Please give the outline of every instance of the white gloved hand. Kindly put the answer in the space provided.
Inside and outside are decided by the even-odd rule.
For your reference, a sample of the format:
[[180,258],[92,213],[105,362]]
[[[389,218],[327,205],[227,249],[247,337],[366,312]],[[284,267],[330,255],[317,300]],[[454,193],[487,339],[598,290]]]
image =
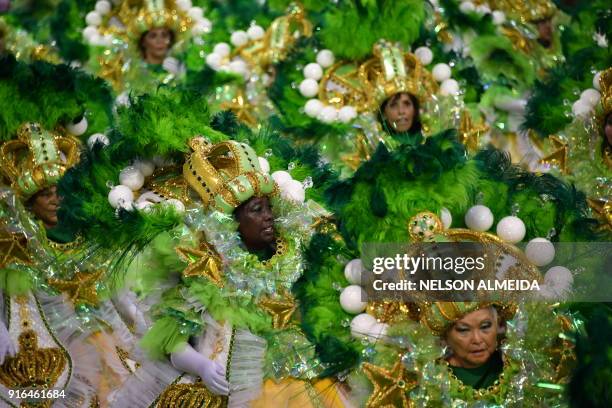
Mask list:
[[14,357],[16,353],[16,349],[14,344],[12,340],[4,323],[0,321],[0,366],[4,363],[6,357]]
[[205,357],[194,349],[188,343],[184,350],[177,352],[171,354],[171,361],[176,369],[185,372],[201,377],[203,382],[212,393],[219,395],[229,395],[229,384],[225,377],[225,367],[220,364]]

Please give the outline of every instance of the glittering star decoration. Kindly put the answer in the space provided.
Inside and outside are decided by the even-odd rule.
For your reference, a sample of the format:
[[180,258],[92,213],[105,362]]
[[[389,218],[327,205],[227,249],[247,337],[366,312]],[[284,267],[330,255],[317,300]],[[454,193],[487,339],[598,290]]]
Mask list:
[[239,90],[236,96],[231,99],[231,101],[225,102],[221,104],[221,109],[226,110],[231,110],[236,116],[239,120],[251,126],[257,125],[257,120],[252,112],[253,108],[249,102],[244,95],[243,91]]
[[204,241],[197,248],[181,247],[176,247],[176,252],[182,260],[189,264],[183,271],[183,277],[202,277],[206,278],[219,287],[223,287],[222,270],[222,262],[220,257],[211,245]]
[[16,235],[9,232],[4,229],[0,228],[0,268],[14,262],[24,264],[30,264],[31,262],[29,253],[26,249],[27,245],[27,239],[23,236]]
[[478,151],[480,138],[483,135],[489,130],[489,126],[482,122],[478,124],[474,123],[470,114],[467,110],[464,110],[461,115],[460,120],[460,124],[458,130],[459,141],[465,146],[468,151],[474,152]]
[[589,206],[593,211],[602,224],[598,229],[604,231],[612,231],[612,201],[601,199],[596,199],[588,198],[587,202]]
[[566,142],[561,139],[558,136],[552,135],[548,137],[553,147],[554,151],[550,154],[542,158],[539,163],[543,164],[548,165],[556,167],[560,170],[562,174],[567,174],[568,150],[568,146]]
[[99,302],[96,285],[104,271],[101,270],[89,273],[77,272],[71,280],[64,280],[51,278],[48,280],[48,284],[55,289],[64,293],[66,293],[73,304],[86,304],[94,306],[97,306]]
[[289,294],[285,292],[281,292],[275,297],[265,297],[260,300],[258,304],[262,309],[272,316],[273,322],[273,327],[276,329],[283,329],[287,327],[297,307],[297,305],[293,297]]
[[415,388],[417,384],[416,374],[408,372],[402,362],[400,357],[390,370],[385,368],[368,363],[363,363],[362,368],[365,374],[375,387],[366,404],[366,408],[396,408],[398,407],[407,408],[411,407],[411,403],[407,393]]

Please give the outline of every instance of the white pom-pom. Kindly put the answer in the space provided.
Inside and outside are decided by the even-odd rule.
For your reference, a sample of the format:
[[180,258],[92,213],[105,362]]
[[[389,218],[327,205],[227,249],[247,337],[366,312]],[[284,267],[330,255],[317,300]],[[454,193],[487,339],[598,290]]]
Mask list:
[[111,206],[116,209],[121,208],[130,209],[133,201],[134,196],[132,191],[129,187],[122,185],[118,185],[111,189],[108,195],[108,200]]
[[119,180],[122,185],[129,187],[132,191],[136,191],[140,189],[144,185],[144,181],[145,177],[139,169],[133,166],[128,166],[122,170],[119,176]]
[[362,260],[358,258],[350,261],[345,265],[344,272],[345,277],[351,284],[356,285],[361,285],[361,277],[363,269],[363,265]]
[[459,91],[459,85],[457,81],[451,78],[452,79],[447,79],[443,81],[440,87],[440,94],[446,96],[453,95],[457,95]]
[[365,301],[366,295],[365,291],[361,287],[357,285],[350,285],[343,289],[340,295],[340,303],[342,307],[347,313],[356,314],[360,313],[364,311],[367,305],[367,301]]
[[556,266],[549,269],[546,273],[544,279],[544,283],[553,291],[558,295],[561,296],[565,295],[570,289],[573,283],[573,276],[570,270],[562,266]]
[[475,10],[477,13],[482,15],[487,14],[491,12],[491,10],[489,6],[485,4],[480,4],[482,5],[477,6]]
[[112,35],[108,34],[105,35],[100,37],[99,44],[103,46],[109,47],[112,45],[113,37]]
[[195,6],[197,7],[192,7],[187,11],[187,15],[193,20],[200,21],[203,17],[203,9],[199,7]]
[[265,33],[265,31],[261,26],[257,25],[252,25],[254,26],[249,27],[247,31],[248,36],[253,40],[258,40],[264,37]]
[[185,11],[189,10],[192,6],[192,4],[191,0],[177,0],[176,3],[177,7],[182,10]]
[[191,33],[195,36],[200,36],[209,32],[210,32],[210,26],[201,21],[197,23],[191,28]]
[[321,78],[323,74],[323,70],[321,66],[317,63],[308,63],[303,69],[303,73],[305,78],[307,78],[312,79],[317,81]]
[[320,113],[324,106],[322,102],[320,100],[316,99],[311,99],[306,102],[304,109],[306,114],[310,117],[317,117]]
[[99,13],[95,11],[90,11],[86,16],[86,21],[88,25],[92,26],[96,26],[96,27],[100,25],[102,21],[102,17]]
[[268,161],[266,158],[262,157],[258,157],[259,164],[262,172],[266,174],[268,174],[270,170],[270,166]]
[[300,93],[305,97],[311,98],[312,97],[316,96],[318,93],[319,87],[317,81],[313,79],[307,78],[302,81],[299,86]]
[[475,12],[476,8],[476,7],[473,2],[467,1],[463,1],[459,6],[459,8],[462,13],[466,13]]
[[297,203],[303,203],[305,199],[305,191],[302,183],[296,180],[291,179],[280,187],[281,191],[281,196],[287,200]]
[[246,63],[242,60],[241,59],[237,59],[230,62],[229,67],[228,67],[230,71],[240,75],[244,76],[248,74],[248,67]]
[[99,13],[101,15],[105,15],[109,13],[111,9],[111,3],[105,0],[101,0],[96,2],[95,7],[95,11]]
[[363,313],[358,315],[353,318],[350,324],[351,333],[353,337],[360,338],[366,337],[370,330],[373,325],[377,323],[376,319],[372,316],[366,313]]
[[593,107],[598,103],[601,97],[601,96],[600,92],[595,89],[591,88],[584,90],[581,94],[580,99],[582,100]]
[[420,60],[423,65],[428,65],[432,62],[433,58],[433,54],[432,50],[428,47],[424,46],[421,46],[416,49],[414,53],[419,60]]
[[379,340],[385,337],[386,336],[389,325],[385,323],[374,323],[370,328],[367,335],[370,340],[374,341]]
[[167,206],[171,206],[175,208],[175,209],[178,213],[182,213],[185,212],[185,206],[180,200],[176,199],[169,199],[163,202],[163,204]]
[[548,239],[544,238],[533,238],[527,245],[525,249],[525,254],[528,260],[537,266],[540,267],[544,266],[552,262],[555,256],[555,250],[554,246]]
[[471,229],[477,231],[483,232],[489,230],[493,224],[494,218],[493,214],[489,208],[483,205],[475,205],[469,209],[465,215],[465,224]]
[[215,70],[218,70],[222,64],[222,56],[218,54],[213,52],[213,53],[207,55],[206,58],[206,62],[208,66]]
[[227,57],[230,53],[231,48],[230,48],[229,44],[222,42],[217,44],[216,44],[212,51],[216,54],[217,54],[223,58],[223,57]]
[[449,79],[451,76],[451,69],[449,65],[445,63],[439,63],[434,66],[434,67],[432,71],[432,74],[434,78],[437,82],[442,82],[445,80]]
[[79,122],[75,123],[71,123],[67,125],[67,130],[72,134],[76,136],[79,136],[83,135],[86,131],[88,127],[88,122],[85,116],[83,116],[81,120]]
[[442,222],[444,229],[449,229],[452,223],[452,216],[450,212],[447,208],[443,207],[440,211],[440,218]]
[[581,99],[578,99],[572,106],[572,111],[575,116],[581,118],[585,118],[591,111],[593,107]]
[[346,123],[350,122],[352,120],[357,117],[357,112],[355,108],[351,106],[343,106],[338,112],[338,118],[341,122]]
[[294,179],[292,177],[288,172],[281,170],[272,173],[271,176],[278,186],[281,187],[286,183]]
[[316,61],[321,67],[326,68],[327,68],[334,64],[335,58],[333,52],[327,49],[325,49],[318,52],[316,57]]
[[506,17],[504,12],[502,11],[496,10],[492,12],[492,16],[493,22],[495,25],[499,25],[503,24],[506,20]]
[[249,41],[249,38],[246,32],[242,30],[238,30],[234,32],[231,35],[230,41],[234,46],[239,47],[245,44]]
[[152,175],[155,169],[155,166],[153,162],[148,160],[137,160],[131,165],[136,168],[146,177],[148,177]]
[[82,33],[84,38],[87,42],[91,42],[91,39],[96,36],[99,35],[97,28],[93,26],[86,26]]
[[107,136],[101,133],[95,133],[90,136],[87,141],[87,144],[90,150],[93,149],[94,145],[97,143],[102,143],[103,146],[107,146],[111,143]]
[[505,216],[498,222],[496,230],[497,235],[503,240],[510,243],[517,243],[521,241],[525,236],[526,232],[526,228],[524,222],[519,218],[515,216]]
[[333,122],[337,119],[338,113],[338,112],[335,107],[331,106],[325,106],[321,111],[319,115],[319,119],[323,122],[328,124]]
[[598,72],[594,75],[593,80],[593,88],[594,88],[599,91],[601,91],[601,85],[599,81],[600,81],[601,72]]

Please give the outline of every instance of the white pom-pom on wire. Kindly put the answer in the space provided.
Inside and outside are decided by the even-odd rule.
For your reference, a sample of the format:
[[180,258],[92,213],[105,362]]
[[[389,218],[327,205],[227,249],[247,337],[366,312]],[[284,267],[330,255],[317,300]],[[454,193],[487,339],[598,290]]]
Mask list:
[[343,106],[338,112],[338,119],[343,123],[347,123],[357,117],[357,112],[355,108],[351,106]]
[[80,136],[84,134],[86,131],[88,127],[88,122],[85,116],[83,116],[80,121],[75,123],[71,123],[66,126],[67,130],[72,134],[76,136]]
[[340,302],[341,306],[346,313],[356,314],[360,313],[364,311],[367,305],[366,294],[362,287],[357,285],[349,285],[343,289],[340,295]]
[[317,81],[313,79],[307,78],[300,83],[299,88],[300,92],[304,97],[311,98],[317,95],[318,93],[319,87]]
[[305,78],[313,79],[313,80],[317,81],[321,78],[323,74],[323,70],[321,66],[317,63],[308,63],[303,69],[303,73]]
[[316,57],[316,61],[321,67],[326,68],[327,68],[334,64],[335,58],[333,52],[327,49],[325,49],[318,52]]
[[320,113],[324,106],[322,102],[320,100],[316,99],[311,99],[306,102],[304,109],[306,114],[310,117],[317,117]]
[[414,53],[423,65],[429,65],[433,60],[433,54],[432,50],[428,47],[424,46],[421,46],[416,49]]
[[361,285],[361,278],[363,269],[363,265],[362,260],[358,258],[350,261],[345,265],[344,272],[345,277],[351,284],[356,285]]
[[101,0],[96,2],[95,7],[95,11],[101,15],[105,15],[109,13],[112,7],[110,2],[105,0]]
[[119,175],[119,180],[122,185],[129,187],[133,191],[137,191],[141,189],[144,184],[145,177],[139,169],[134,166],[128,166],[121,171]]
[[92,26],[96,26],[96,27],[100,25],[102,21],[102,17],[99,13],[95,11],[92,11],[87,14],[85,19],[88,25]]
[[224,42],[220,43],[216,44],[213,49],[213,53],[217,54],[223,58],[229,56],[231,50],[230,45]]
[[434,79],[438,82],[442,82],[447,79],[451,78],[451,69],[449,65],[445,63],[438,63],[433,67],[432,74]]
[[363,338],[367,336],[372,326],[377,323],[376,319],[372,316],[366,313],[361,313],[353,318],[351,321],[350,326],[352,336],[358,338]]
[[132,208],[132,205],[134,197],[132,190],[128,187],[123,185],[119,185],[113,187],[110,191],[107,198],[111,206],[116,209],[123,208],[128,210]]
[[239,47],[246,44],[249,40],[249,37],[246,32],[242,30],[238,30],[238,31],[233,32],[231,36],[230,41],[234,46]]

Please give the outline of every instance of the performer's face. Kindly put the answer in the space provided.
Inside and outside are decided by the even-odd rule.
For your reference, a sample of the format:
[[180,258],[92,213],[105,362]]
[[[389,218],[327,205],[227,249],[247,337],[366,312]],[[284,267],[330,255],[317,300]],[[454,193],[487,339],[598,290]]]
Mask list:
[[239,226],[238,230],[247,249],[255,251],[269,248],[275,241],[275,237],[274,220],[269,200],[267,197],[253,197],[236,208],[235,213]]
[[606,118],[604,130],[605,136],[607,140],[608,145],[612,146],[612,113],[606,117]]
[[144,59],[150,63],[161,63],[166,57],[172,41],[172,34],[170,30],[166,28],[155,28],[146,32],[141,39],[141,46],[143,51]]
[[60,199],[58,195],[56,186],[52,186],[40,191],[30,198],[31,211],[33,212],[36,218],[42,221],[46,228],[53,228],[58,222],[57,212],[60,203]]
[[389,126],[397,132],[405,132],[412,128],[415,116],[415,106],[409,94],[405,93],[399,93],[389,98],[383,105],[383,115]]
[[449,363],[454,366],[466,368],[473,368],[478,367],[486,363],[497,347],[497,342],[498,322],[492,308],[483,308],[468,314],[454,324],[447,333],[446,340],[453,353],[449,359]]

